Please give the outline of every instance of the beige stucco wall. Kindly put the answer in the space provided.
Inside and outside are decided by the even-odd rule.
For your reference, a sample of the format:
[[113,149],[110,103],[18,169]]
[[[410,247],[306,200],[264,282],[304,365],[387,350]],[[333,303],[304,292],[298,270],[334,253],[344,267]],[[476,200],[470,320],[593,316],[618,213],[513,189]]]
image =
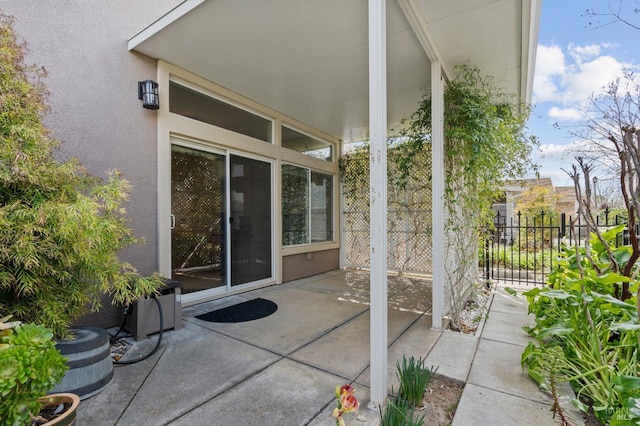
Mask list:
[[[130,37],[178,4],[181,0],[59,0],[53,1],[31,0],[10,0],[0,3],[0,11],[15,18],[15,29],[28,45],[27,62],[44,66],[48,73],[46,83],[49,89],[51,109],[46,121],[54,136],[62,142],[60,158],[78,157],[91,173],[106,178],[105,171],[116,168],[122,171],[134,187],[127,209],[131,227],[136,235],[145,239],[147,244],[127,249],[122,256],[146,274],[157,270],[156,216],[157,206],[156,112],[143,109],[137,97],[137,81],[156,78],[156,61],[143,55],[131,53],[127,50],[127,42]],[[108,309],[100,315],[104,318],[114,318],[115,314]]]
[[285,282],[318,274],[329,271],[339,269],[339,249],[332,249],[327,250],[284,256],[282,261],[283,275],[283,282]]
[[127,50],[127,39],[172,8],[180,0],[111,0],[107,2],[96,0],[59,1],[21,0],[0,3],[0,10],[15,17],[15,28],[28,44],[27,62],[44,66],[49,74],[45,81],[49,89],[51,110],[46,120],[47,125],[62,143],[60,158],[75,156],[94,174],[106,178],[106,171],[115,168],[121,170],[134,186],[128,209],[130,224],[137,235],[145,238],[146,245],[127,250],[126,257],[146,274],[156,270],[156,142],[156,112],[143,109],[137,97],[137,80],[156,79],[156,61],[142,55],[131,53]]

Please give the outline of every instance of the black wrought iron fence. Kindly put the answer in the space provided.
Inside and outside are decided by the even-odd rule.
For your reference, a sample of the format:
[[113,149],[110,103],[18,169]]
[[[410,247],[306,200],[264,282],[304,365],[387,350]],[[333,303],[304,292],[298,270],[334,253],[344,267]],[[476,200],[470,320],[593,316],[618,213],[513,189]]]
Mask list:
[[[541,285],[545,283],[548,276],[552,271],[564,244],[573,244],[577,241],[583,245],[589,237],[587,226],[579,221],[574,222],[572,217],[565,214],[553,215],[543,212],[535,217],[528,217],[519,212],[510,218],[498,212],[494,221],[495,230],[492,236],[486,242],[481,257],[484,270],[484,278],[496,281],[503,281],[528,285]],[[598,227],[610,227],[625,223],[616,215],[611,218],[610,213],[606,210],[596,217]],[[628,244],[629,232],[627,228],[618,238],[617,245]],[[636,225],[635,233],[640,236],[640,230]]]

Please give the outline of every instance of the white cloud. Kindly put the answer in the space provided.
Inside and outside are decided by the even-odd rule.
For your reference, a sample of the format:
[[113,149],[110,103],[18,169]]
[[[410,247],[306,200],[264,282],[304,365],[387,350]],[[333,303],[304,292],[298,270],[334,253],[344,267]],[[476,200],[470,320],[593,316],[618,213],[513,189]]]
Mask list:
[[568,51],[571,56],[575,61],[577,63],[582,63],[586,59],[596,57],[600,55],[603,45],[593,44],[581,46],[570,44],[568,47]]
[[575,108],[559,108],[554,106],[550,108],[548,112],[548,116],[555,119],[559,121],[575,121],[580,120],[583,116],[582,110]]
[[534,83],[533,101],[538,104],[546,102],[556,103],[545,107],[548,117],[562,121],[575,121],[581,118],[579,111],[583,110],[592,95],[601,93],[604,88],[622,74],[631,64],[624,63],[609,55],[602,53],[606,50],[616,46],[607,42],[598,44],[578,45],[572,44],[566,47],[566,53],[558,45],[538,45]]
[[534,102],[543,102],[549,100],[554,100],[558,98],[558,89],[553,80],[555,76],[562,76],[565,72],[565,58],[564,54],[559,46],[550,46],[538,45],[537,51],[533,91],[534,95]]
[[572,181],[570,177],[567,173],[572,171],[572,165],[576,163],[575,158],[584,147],[586,143],[578,141],[574,141],[567,145],[553,144],[544,144],[539,146],[537,151],[533,152],[532,160],[541,166],[540,177],[551,177],[555,186],[565,186],[572,185]]
[[564,104],[575,105],[582,105],[587,102],[591,95],[599,93],[611,82],[623,74],[625,64],[620,62],[611,56],[600,56],[590,61],[581,63],[574,71],[564,75],[563,80],[565,90],[562,96],[562,100]]
[[542,144],[538,147],[538,151],[539,155],[543,158],[552,158],[558,160],[563,160],[567,157],[572,158],[575,152],[581,150],[579,149],[583,146],[583,142],[575,141],[568,144]]

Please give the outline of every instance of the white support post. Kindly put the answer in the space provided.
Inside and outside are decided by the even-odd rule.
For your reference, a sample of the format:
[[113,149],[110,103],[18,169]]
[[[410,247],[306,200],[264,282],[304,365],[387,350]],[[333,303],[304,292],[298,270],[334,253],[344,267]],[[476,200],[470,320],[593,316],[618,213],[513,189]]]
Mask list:
[[444,157],[444,88],[442,78],[442,70],[439,61],[433,60],[431,64],[432,134],[432,266],[432,328],[441,329],[443,325],[445,275],[444,270],[445,231],[444,226],[444,198],[445,180]]
[[371,396],[370,407],[375,408],[384,403],[387,395],[388,370],[387,335],[387,181],[387,108],[386,75],[386,0],[369,0],[369,104],[370,116],[369,120],[370,132],[370,255],[371,272],[370,277],[370,356]]

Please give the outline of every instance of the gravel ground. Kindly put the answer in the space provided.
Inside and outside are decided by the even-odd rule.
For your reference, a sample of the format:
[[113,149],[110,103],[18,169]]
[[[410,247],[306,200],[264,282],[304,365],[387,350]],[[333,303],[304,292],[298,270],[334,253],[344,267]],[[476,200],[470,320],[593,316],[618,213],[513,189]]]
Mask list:
[[458,331],[467,334],[475,334],[476,331],[481,321],[486,317],[487,313],[488,303],[492,294],[492,290],[483,286],[479,286],[474,296],[465,302],[463,309],[460,313],[459,322],[459,328],[450,328],[454,331]]

